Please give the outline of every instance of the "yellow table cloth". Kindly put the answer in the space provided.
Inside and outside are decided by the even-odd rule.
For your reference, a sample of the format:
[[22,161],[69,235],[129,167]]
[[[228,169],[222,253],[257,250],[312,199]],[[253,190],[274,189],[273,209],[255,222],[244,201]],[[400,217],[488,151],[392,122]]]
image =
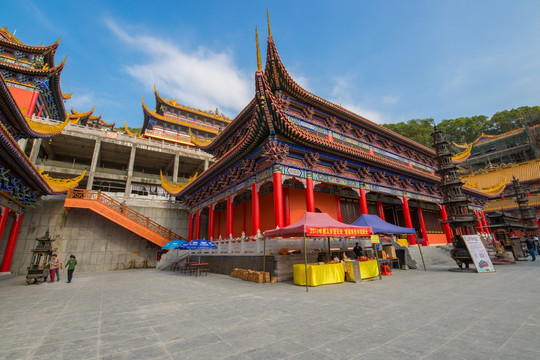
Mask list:
[[378,266],[376,260],[366,261],[356,261],[346,261],[345,264],[347,269],[347,273],[346,275],[347,281],[353,282],[357,282],[361,280],[375,277],[379,275],[379,271]]
[[[323,264],[325,265],[311,264],[307,264],[308,278],[308,286],[317,286],[326,284],[343,283],[345,280],[344,264],[340,263],[334,264]],[[293,264],[293,276],[294,284],[299,285],[306,285],[305,264]]]
[[363,261],[359,262],[360,268],[361,279],[365,279],[375,277],[379,275],[379,271],[378,264],[377,260],[370,260],[368,261]]

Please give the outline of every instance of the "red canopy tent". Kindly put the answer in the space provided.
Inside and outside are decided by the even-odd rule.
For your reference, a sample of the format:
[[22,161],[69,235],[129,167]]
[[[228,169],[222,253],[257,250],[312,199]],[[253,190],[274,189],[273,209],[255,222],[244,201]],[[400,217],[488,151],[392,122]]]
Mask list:
[[299,220],[292,224],[283,228],[265,231],[264,234],[267,237],[271,237],[296,235],[304,237],[304,253],[306,281],[306,291],[308,291],[307,270],[307,259],[306,236],[327,237],[351,237],[360,236],[365,237],[371,235],[371,228],[367,227],[350,225],[335,220],[326,213],[320,213],[306,212]]
[[371,228],[369,227],[350,225],[335,220],[326,213],[322,213],[306,212],[298,221],[284,228],[265,231],[263,235],[271,237],[300,234],[307,236],[338,236],[343,237],[366,236],[371,236]]

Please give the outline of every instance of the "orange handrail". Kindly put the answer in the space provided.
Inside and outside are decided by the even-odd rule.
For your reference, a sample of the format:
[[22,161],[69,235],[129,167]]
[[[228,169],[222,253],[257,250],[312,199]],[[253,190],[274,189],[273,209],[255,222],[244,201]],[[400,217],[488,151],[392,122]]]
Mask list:
[[157,233],[170,240],[180,239],[185,240],[184,238],[145,216],[137,212],[124,204],[105,194],[98,190],[71,189],[67,193],[67,199],[80,199],[97,201],[113,209],[141,225]]

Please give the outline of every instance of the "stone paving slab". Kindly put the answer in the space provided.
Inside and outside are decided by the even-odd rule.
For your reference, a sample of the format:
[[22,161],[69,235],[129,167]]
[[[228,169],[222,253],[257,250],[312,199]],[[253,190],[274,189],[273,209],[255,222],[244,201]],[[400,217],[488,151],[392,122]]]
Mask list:
[[94,273],[75,273],[72,284],[61,282],[27,286],[23,275],[0,281],[0,359],[156,359],[326,359],[540,359],[540,262],[520,262],[514,265],[497,266],[494,274],[457,273],[447,271],[451,265],[431,266],[427,270],[394,271],[393,275],[379,280],[311,287],[307,294],[305,288],[288,283],[258,284],[215,274],[197,278],[179,273],[152,269]]

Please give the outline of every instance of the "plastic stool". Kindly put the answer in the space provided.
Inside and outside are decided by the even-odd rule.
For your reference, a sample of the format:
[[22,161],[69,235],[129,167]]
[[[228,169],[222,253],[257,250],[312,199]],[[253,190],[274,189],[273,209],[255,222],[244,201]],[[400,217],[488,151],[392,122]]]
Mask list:
[[387,265],[381,265],[381,275],[387,276],[392,275],[392,272],[389,266]]

